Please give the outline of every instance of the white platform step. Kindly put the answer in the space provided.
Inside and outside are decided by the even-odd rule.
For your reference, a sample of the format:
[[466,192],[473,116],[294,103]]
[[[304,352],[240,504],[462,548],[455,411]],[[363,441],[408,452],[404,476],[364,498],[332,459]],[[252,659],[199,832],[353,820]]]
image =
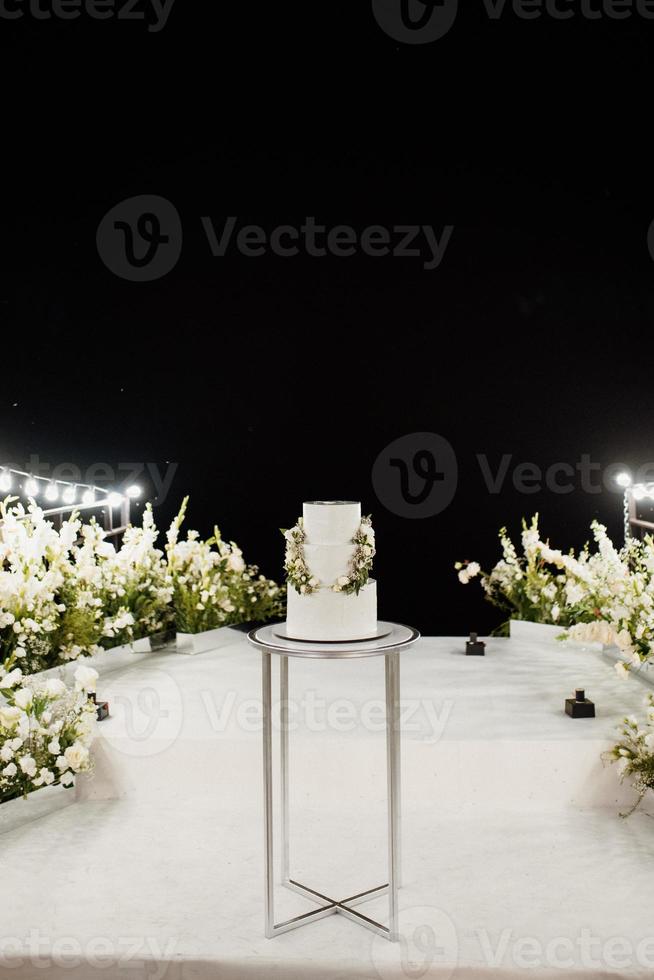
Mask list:
[[[272,940],[263,939],[263,848],[260,732],[257,722],[261,657],[236,636],[233,645],[191,658],[165,652],[103,677],[101,694],[110,700],[113,718],[100,726],[96,779],[80,784],[80,799],[63,811],[3,835],[3,884],[10,898],[3,913],[5,967],[21,980],[40,975],[29,947],[39,926],[38,956],[50,955],[48,978],[124,978],[161,980],[275,978],[282,980],[403,980],[414,975],[436,980],[502,980],[527,973],[540,979],[652,977],[654,968],[650,894],[654,857],[653,805],[623,822],[616,813],[633,795],[619,784],[614,767],[602,768],[598,753],[613,742],[613,730],[625,710],[639,710],[646,688],[636,681],[620,682],[608,662],[592,652],[529,647],[515,640],[489,641],[487,658],[464,658],[462,639],[427,639],[403,657],[403,700],[416,711],[405,724],[403,764],[403,887],[400,893],[402,944],[392,945],[337,915]],[[379,707],[384,695],[382,660],[290,664],[291,697],[300,704],[302,724],[291,736],[291,863],[294,874],[328,894],[351,894],[383,882],[386,868],[384,751]],[[599,707],[596,720],[574,721],[563,714],[563,699],[577,686],[584,686]],[[278,889],[280,917],[308,910],[303,898]],[[368,910],[383,921],[385,910],[381,899]],[[323,718],[331,709],[332,727],[320,721],[319,699],[324,699]],[[351,730],[334,731],[335,716]]]

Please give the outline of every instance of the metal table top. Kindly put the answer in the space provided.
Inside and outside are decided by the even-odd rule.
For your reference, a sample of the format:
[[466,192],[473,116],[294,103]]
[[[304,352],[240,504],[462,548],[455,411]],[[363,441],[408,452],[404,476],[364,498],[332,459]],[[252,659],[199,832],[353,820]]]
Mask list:
[[276,635],[274,630],[279,629],[279,625],[267,625],[253,629],[248,635],[249,642],[255,647],[287,656],[314,659],[347,659],[377,656],[396,650],[411,646],[420,638],[420,634],[416,629],[400,624],[379,622],[378,627],[386,634],[375,639],[367,640],[326,642],[287,639]]

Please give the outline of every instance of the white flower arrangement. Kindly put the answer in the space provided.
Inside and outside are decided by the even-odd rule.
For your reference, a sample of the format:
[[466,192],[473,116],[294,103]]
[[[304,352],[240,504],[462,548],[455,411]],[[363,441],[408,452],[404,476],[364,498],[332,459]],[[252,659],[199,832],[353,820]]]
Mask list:
[[141,526],[128,527],[117,550],[94,520],[83,525],[75,514],[56,531],[33,500],[26,509],[13,498],[8,498],[0,504],[0,664],[18,663],[24,675],[96,653],[175,626],[180,630],[193,626],[192,631],[251,620],[260,620],[283,615],[282,593],[276,583],[259,574],[257,566],[247,566],[238,545],[221,541],[217,528],[213,538],[203,543],[192,531],[185,542],[177,541],[186,501],[168,534],[167,556],[156,547],[158,535],[150,505],[145,508]]
[[73,548],[73,566],[71,573],[77,608],[93,608],[97,634],[96,643],[104,647],[117,646],[165,629],[170,625],[172,618],[172,583],[163,552],[155,547],[158,535],[150,504],[145,509],[141,527],[131,526],[125,531],[121,548],[117,550],[105,540],[105,532],[93,521],[81,527],[81,544]]
[[620,740],[608,754],[608,758],[619,765],[621,778],[632,777],[638,795],[633,807],[623,816],[627,816],[639,806],[648,790],[654,789],[654,693],[650,693],[645,700],[646,718],[642,725],[635,716],[625,717],[620,731]]
[[[631,668],[651,659],[654,653],[654,540],[632,541],[621,552],[615,548],[602,524],[593,521],[591,528],[596,551],[591,552],[588,543],[577,556],[550,547],[549,543],[540,539],[537,514],[528,526],[523,520],[522,544],[524,553],[519,556],[504,528],[500,533],[503,556],[490,573],[483,572],[477,563],[456,563],[459,579],[465,585],[478,575],[488,599],[513,617],[530,621],[557,624],[562,627],[561,638],[584,642],[599,642],[617,647],[625,658],[616,664],[616,673],[625,678]],[[498,632],[506,632],[507,622]]]
[[98,673],[87,667],[78,667],[75,676],[75,690],[70,691],[61,680],[53,679],[36,684],[23,677],[21,669],[10,664],[10,670],[0,666],[0,803],[30,793],[44,786],[57,784],[73,787],[77,773],[90,771],[92,767],[89,748],[95,730],[96,710],[88,695],[94,688]]
[[260,621],[283,616],[283,593],[275,582],[259,574],[258,566],[246,564],[241,549],[233,542],[223,542],[219,529],[215,526],[213,537],[202,541],[197,531],[189,530],[186,539],[180,540],[179,534],[186,512],[189,498],[185,498],[180,509],[167,534],[166,554],[172,593],[172,606],[177,632],[194,634],[219,627],[250,621]]
[[[367,583],[375,554],[375,537],[370,516],[364,516],[351,542],[355,548],[346,573],[327,585],[332,591],[347,594],[358,594],[361,588]],[[288,530],[282,530],[286,541],[285,564],[286,579],[299,594],[310,595],[322,587],[322,583],[311,573],[305,558],[304,547],[306,536],[301,516],[294,527]]]

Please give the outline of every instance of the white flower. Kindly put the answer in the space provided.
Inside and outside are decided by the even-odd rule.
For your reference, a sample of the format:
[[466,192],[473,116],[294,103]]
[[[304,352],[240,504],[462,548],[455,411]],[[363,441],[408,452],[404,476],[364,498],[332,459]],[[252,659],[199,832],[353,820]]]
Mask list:
[[21,688],[15,692],[14,700],[17,706],[25,710],[31,706],[33,699],[33,693],[31,689],[27,688]]
[[342,588],[347,586],[349,584],[350,580],[348,576],[340,576],[337,580],[337,584]]
[[234,552],[229,556],[227,564],[229,569],[236,572],[245,572],[246,566],[240,552]]
[[60,783],[65,786],[68,786],[72,784],[74,780],[74,776],[72,772],[66,771],[60,778]]
[[478,575],[481,571],[480,566],[477,562],[471,562],[459,571],[458,576],[459,581],[463,584],[467,584],[470,580]]
[[19,683],[22,678],[22,672],[20,668],[15,668],[15,669],[6,674],[0,681],[0,688],[4,689],[8,689]]
[[15,776],[17,772],[17,768],[15,764],[11,761],[2,771],[2,775],[7,777],[11,777]]
[[76,742],[67,748],[64,753],[64,757],[70,768],[77,772],[85,765],[89,757],[89,753],[87,748],[78,742]]
[[99,674],[95,669],[83,666],[79,666],[76,670],[74,675],[75,681],[75,689],[80,692],[94,693],[96,690],[96,684]]
[[65,693],[67,689],[65,683],[61,680],[57,678],[51,678],[46,681],[44,688],[46,694],[51,697],[57,697]]
[[51,754],[55,755],[59,754],[61,750],[59,740],[56,736],[48,744],[48,750]]
[[46,767],[42,767],[39,774],[38,778],[34,780],[34,786],[49,785],[54,782],[55,778],[54,774]]
[[627,629],[622,629],[616,634],[615,639],[616,644],[623,652],[627,653],[631,652],[632,644],[631,635]]
[[9,762],[13,756],[14,751],[9,743],[5,743],[0,750],[0,760],[5,762]]
[[623,680],[627,679],[629,675],[629,672],[626,666],[621,662],[617,662],[614,666],[617,673],[619,677]]
[[20,757],[19,761],[19,766],[23,773],[31,777],[36,776],[36,762],[31,756],[28,755]]

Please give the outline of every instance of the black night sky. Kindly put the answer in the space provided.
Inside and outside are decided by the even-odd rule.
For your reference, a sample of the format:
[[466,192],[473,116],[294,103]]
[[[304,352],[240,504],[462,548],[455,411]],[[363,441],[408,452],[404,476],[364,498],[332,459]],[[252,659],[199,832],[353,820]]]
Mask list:
[[[624,143],[625,100],[645,130],[654,22],[640,17],[587,19],[580,8],[570,21],[524,20],[509,11],[491,20],[482,3],[463,12],[447,35],[432,43],[409,45],[392,40],[375,22],[370,3],[222,8],[211,17],[205,5],[177,0],[164,29],[152,33],[144,21],[36,19],[31,13],[3,23],[6,112],[4,123],[1,438],[1,460],[24,464],[33,453],[49,464],[177,463],[172,487],[156,504],[157,521],[164,530],[185,494],[191,495],[189,524],[208,535],[216,521],[268,575],[281,577],[283,544],[277,528],[292,525],[305,499],[361,499],[377,530],[380,614],[438,635],[488,630],[499,621],[475,588],[457,584],[454,560],[474,557],[487,568],[498,558],[497,531],[505,523],[517,538],[521,518],[539,510],[544,533],[559,547],[581,546],[594,516],[621,542],[621,499],[611,491],[589,492],[576,470],[568,493],[512,485],[515,466],[594,463],[593,487],[616,461],[634,467],[653,460],[651,359],[654,269],[647,238],[654,215],[650,155]],[[439,267],[425,270],[424,256],[314,255],[243,254],[232,241],[224,256],[212,256],[203,217],[219,231],[231,215],[270,234],[281,225],[300,228],[311,215],[320,226],[349,226],[358,241],[369,226],[453,228]],[[180,255],[170,272],[153,281],[131,282],[107,268],[95,243],[98,226],[111,207],[141,194],[161,196],[174,206],[184,229]],[[446,510],[422,520],[400,516],[379,499],[371,479],[373,462],[391,441],[419,431],[439,434],[452,445],[458,465],[457,491]],[[499,492],[489,493],[479,455],[494,475],[504,460],[508,472]]]

